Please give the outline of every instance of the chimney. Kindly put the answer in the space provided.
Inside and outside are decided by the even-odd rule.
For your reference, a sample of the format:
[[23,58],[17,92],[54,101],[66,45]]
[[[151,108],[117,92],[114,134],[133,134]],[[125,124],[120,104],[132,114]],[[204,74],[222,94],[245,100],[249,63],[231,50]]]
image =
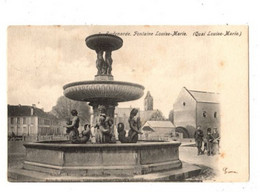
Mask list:
[[37,106],[34,104],[32,104],[31,111],[31,116],[35,115],[34,114],[34,108]]

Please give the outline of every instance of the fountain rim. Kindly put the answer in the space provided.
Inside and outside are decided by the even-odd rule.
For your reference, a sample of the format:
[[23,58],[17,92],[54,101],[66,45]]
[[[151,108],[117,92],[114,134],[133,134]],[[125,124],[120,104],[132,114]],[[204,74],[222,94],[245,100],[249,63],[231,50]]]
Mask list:
[[[146,147],[165,146],[169,145],[180,146],[181,144],[181,142],[177,141],[161,141],[137,143],[114,143],[94,144],[89,143],[85,144],[80,144],[60,143],[52,143],[44,141],[40,141],[42,142],[29,142],[22,144],[26,147],[37,148],[46,148],[44,147],[51,148],[67,149],[72,148],[111,148],[137,148]],[[68,141],[66,140],[60,140],[63,141]]]
[[85,85],[98,84],[109,84],[124,85],[128,85],[138,87],[144,90],[145,89],[144,86],[143,86],[139,84],[127,82],[121,81],[115,81],[113,80],[109,81],[105,80],[103,81],[99,80],[101,81],[94,80],[91,80],[87,81],[82,81],[74,82],[66,84],[63,86],[63,90],[66,90],[68,88],[81,85]]

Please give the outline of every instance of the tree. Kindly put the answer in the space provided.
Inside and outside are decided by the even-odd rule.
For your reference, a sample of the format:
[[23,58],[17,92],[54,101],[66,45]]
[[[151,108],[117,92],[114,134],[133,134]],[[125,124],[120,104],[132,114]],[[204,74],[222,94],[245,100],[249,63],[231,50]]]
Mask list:
[[172,109],[169,113],[168,120],[169,118],[169,122],[170,120],[173,124],[174,122],[173,123],[174,119],[174,111]]
[[157,110],[152,114],[152,115],[150,119],[148,120],[155,121],[164,121],[165,119],[161,111]]
[[89,123],[90,121],[90,109],[89,105],[85,102],[76,101],[69,99],[64,96],[62,96],[58,98],[56,105],[52,107],[52,109],[51,113],[57,117],[58,119],[65,120],[71,118],[71,110],[76,109],[78,113],[78,116],[80,119],[81,124]]

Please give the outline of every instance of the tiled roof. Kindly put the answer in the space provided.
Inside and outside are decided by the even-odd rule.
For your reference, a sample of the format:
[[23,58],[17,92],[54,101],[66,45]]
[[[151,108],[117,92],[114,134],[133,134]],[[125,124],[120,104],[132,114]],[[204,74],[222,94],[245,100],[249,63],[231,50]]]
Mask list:
[[219,93],[210,92],[206,92],[193,90],[189,90],[186,88],[185,88],[190,94],[197,102],[213,103],[219,103]]
[[[55,118],[54,116],[50,114],[45,112],[41,109],[34,107],[30,106],[16,105],[8,105],[8,116],[36,116],[50,118]],[[33,114],[31,114],[31,110],[33,109]]]

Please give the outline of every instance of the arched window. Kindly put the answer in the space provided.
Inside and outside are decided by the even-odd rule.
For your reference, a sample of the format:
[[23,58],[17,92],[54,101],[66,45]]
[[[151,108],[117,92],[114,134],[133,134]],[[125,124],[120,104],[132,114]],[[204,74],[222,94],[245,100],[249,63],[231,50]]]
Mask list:
[[214,118],[217,118],[217,112],[214,112]]
[[203,117],[206,118],[207,116],[206,111],[203,111]]

